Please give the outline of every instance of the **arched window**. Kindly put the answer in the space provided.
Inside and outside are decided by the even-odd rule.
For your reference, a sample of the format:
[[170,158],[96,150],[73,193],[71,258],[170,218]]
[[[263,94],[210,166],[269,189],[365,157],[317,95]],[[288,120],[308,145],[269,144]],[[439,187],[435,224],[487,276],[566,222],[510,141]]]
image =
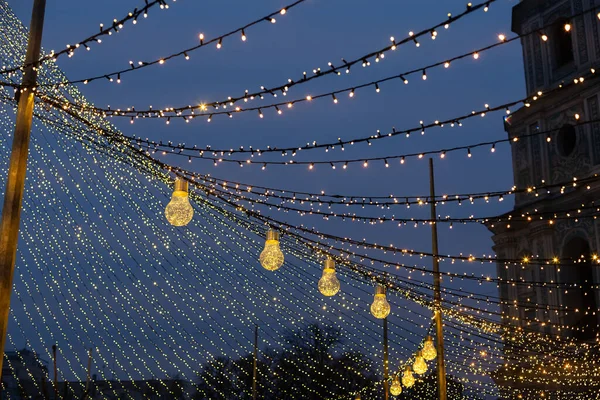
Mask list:
[[[576,260],[575,264],[562,267],[560,274],[562,282],[568,285],[576,285],[576,288],[569,288],[563,296],[563,306],[569,307],[569,312],[564,321],[573,328],[573,336],[581,340],[592,340],[596,337],[597,323],[597,316],[592,314],[597,311],[597,306],[594,287],[594,268],[598,268],[597,265],[591,262],[591,253],[589,244],[587,240],[581,237],[574,237],[566,242],[562,252],[564,260]],[[572,310],[577,308],[578,312]]]
[[560,129],[557,135],[557,149],[559,154],[564,157],[570,156],[574,151],[576,147],[577,140],[577,136],[576,131],[574,126],[569,124],[564,124]]
[[[554,24],[552,37],[550,39],[554,45],[553,48],[554,51],[555,67],[559,68],[569,64],[574,61],[573,45],[572,38],[572,23],[565,19],[563,19]],[[564,27],[569,26],[568,30]]]

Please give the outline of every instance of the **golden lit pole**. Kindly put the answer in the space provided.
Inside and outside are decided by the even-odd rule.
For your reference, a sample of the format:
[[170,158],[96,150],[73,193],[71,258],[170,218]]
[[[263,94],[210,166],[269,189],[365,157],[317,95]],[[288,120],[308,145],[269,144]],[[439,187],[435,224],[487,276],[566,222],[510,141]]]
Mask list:
[[443,330],[441,291],[441,276],[439,268],[438,251],[437,225],[436,220],[435,190],[434,179],[433,159],[429,158],[430,196],[431,223],[432,231],[432,254],[434,282],[434,314],[436,329],[437,370],[438,382],[438,391],[440,400],[447,400],[447,387],[444,357]]
[[387,317],[383,319],[383,331],[384,329],[383,338],[383,342],[384,352],[383,356],[384,360],[384,399],[387,400],[389,399],[389,384],[388,380],[389,376],[388,367],[388,328]]
[[[10,161],[0,228],[0,353],[4,353],[10,307],[10,303],[19,231],[21,207],[26,173],[28,151],[35,97],[33,91],[36,85],[37,73],[34,63],[38,61],[40,57],[42,33],[43,29],[46,0],[34,0],[28,45],[18,106],[12,152]],[[2,370],[3,357],[0,357],[0,370]]]

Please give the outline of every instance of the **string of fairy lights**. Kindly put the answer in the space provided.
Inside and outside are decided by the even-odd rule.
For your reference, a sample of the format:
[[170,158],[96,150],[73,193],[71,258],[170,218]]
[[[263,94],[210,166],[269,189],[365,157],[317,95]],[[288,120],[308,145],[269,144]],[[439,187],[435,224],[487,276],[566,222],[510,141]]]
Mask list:
[[[417,196],[401,194],[384,196],[339,194],[329,194],[324,191],[316,193],[289,190],[224,180],[208,175],[199,174],[187,171],[189,175],[206,183],[206,185],[215,188],[221,188],[243,197],[247,194],[251,194],[267,199],[275,198],[283,202],[303,205],[308,202],[311,207],[315,205],[330,207],[334,205],[353,206],[360,206],[364,208],[368,206],[374,206],[388,209],[392,206],[404,206],[408,208],[412,205],[424,206],[429,204],[430,197],[426,195]],[[436,196],[436,206],[456,202],[460,205],[464,203],[474,205],[476,200],[484,200],[484,204],[489,203],[492,198],[497,198],[498,201],[503,201],[505,196],[523,193],[538,197],[542,194],[564,194],[567,188],[573,186],[574,181],[579,183],[579,187],[595,180],[595,176],[587,179],[579,180],[575,177],[567,182],[561,182],[553,184],[542,184],[538,186],[532,186],[520,189],[515,187],[505,191],[494,191],[471,193],[447,194]],[[36,117],[53,125],[74,126],[38,115]],[[7,102],[12,102],[11,98],[3,98]],[[593,122],[580,122],[586,125]],[[551,189],[557,189],[557,192],[552,192]]]
[[[418,253],[422,256],[431,256],[431,253],[421,252],[417,252],[413,250],[405,249],[399,249],[388,246],[378,246],[371,243],[363,242],[358,243],[357,241],[346,240],[347,243],[355,244],[359,246],[367,247],[387,251],[392,251],[395,253],[399,252],[403,254],[413,254]],[[453,259],[473,261],[482,261],[491,262],[491,258],[484,258],[478,257],[457,255],[459,256],[449,256],[449,258]],[[559,261],[555,258],[551,259],[536,259],[526,260],[527,263],[534,263],[539,262],[546,263],[552,262],[556,263]],[[508,260],[510,259],[502,260],[496,259],[496,261],[503,262],[523,262],[523,259],[515,260]],[[320,234],[317,232],[304,228],[300,228],[304,233]],[[337,240],[344,240],[343,238],[329,236]],[[290,225],[282,224],[284,226],[291,227]],[[575,181],[573,185],[577,184]]]
[[[102,37],[112,35],[113,33],[119,33],[126,23],[131,21],[133,25],[137,24],[138,18],[143,17],[145,20],[149,14],[149,10],[155,6],[160,6],[160,9],[168,9],[169,5],[166,0],[144,0],[145,3],[143,7],[134,9],[121,19],[114,18],[112,22],[106,26],[100,23],[100,32],[90,36],[89,37],[74,44],[67,44],[65,49],[58,51],[53,50],[47,55],[37,61],[33,64],[37,69],[45,62],[50,60],[55,61],[62,55],[68,55],[69,58],[73,57],[76,51],[84,48],[89,52],[91,49],[90,44],[102,44]],[[10,77],[17,72],[21,72],[30,65],[24,64],[17,67],[9,67],[3,66],[0,70],[0,74]],[[174,3],[176,0],[172,0]]]
[[[399,46],[413,43],[419,48],[418,38],[429,36],[434,39],[438,36],[437,29],[443,28],[448,29],[451,24],[479,10],[487,11],[492,3],[498,0],[488,0],[475,5],[468,3],[465,11],[455,16],[448,14],[448,18],[430,27],[415,33],[411,31],[406,38],[398,41],[391,39],[391,44],[378,50],[367,53],[350,61],[342,60],[342,64],[336,68],[331,62],[326,69],[314,68],[311,76],[304,72],[301,79],[295,81],[290,78],[285,84],[269,88],[262,87],[260,92],[253,93],[245,92],[243,96],[237,97],[228,96],[227,100],[215,103],[224,104],[257,98],[266,95],[276,96],[277,92],[286,93],[291,87],[301,84],[332,74],[342,75],[341,71],[345,70],[347,74],[353,66],[359,64],[370,66],[370,58],[378,62],[384,58],[386,53],[396,50]],[[199,34],[200,45],[186,50],[178,51],[166,57],[150,62],[138,62],[138,67],[131,60],[129,68],[92,77],[70,81],[66,80],[48,85],[62,87],[68,84],[81,83],[85,84],[95,80],[115,81],[120,82],[119,75],[129,73],[149,65],[162,65],[168,59],[181,56],[185,57],[188,51],[202,47],[205,39],[203,34]],[[285,15],[291,5],[247,25],[250,26],[265,21],[273,23],[274,16],[278,14]],[[224,35],[211,40],[211,44],[215,42],[217,49],[222,48]],[[239,28],[226,35],[230,36],[237,33],[241,34],[240,38],[243,42],[245,35],[241,32],[243,28]],[[300,4],[304,1],[298,1],[292,5]]]
[[277,17],[286,15],[289,11],[305,2],[307,0],[298,0],[277,10],[226,33],[211,39],[206,39],[204,33],[198,34],[199,44],[176,52],[156,60],[148,61],[139,61],[136,63],[130,60],[128,68],[88,78],[71,81],[45,84],[45,86],[52,87],[61,87],[67,84],[75,84],[80,83],[87,84],[94,81],[105,80],[112,82],[121,83],[121,76],[131,72],[140,70],[153,65],[163,65],[169,60],[177,58],[183,58],[186,60],[190,60],[189,54],[201,48],[211,45],[216,45],[217,50],[223,48],[223,44],[224,40],[239,33],[241,41],[246,42],[247,38],[246,31],[250,28],[262,23],[276,24]]
[[[252,158],[241,160],[224,158],[225,150],[219,150],[188,148],[166,144],[159,147],[171,148],[169,154],[184,156],[190,160],[199,159],[212,161],[216,167],[221,162],[237,163],[241,167],[248,165],[260,165],[264,171],[268,165],[282,165],[286,166],[299,165],[305,165],[311,170],[320,165],[328,165],[333,169],[346,170],[350,164],[361,164],[365,168],[369,166],[369,162],[381,161],[386,168],[390,166],[389,161],[399,160],[401,165],[411,158],[422,159],[429,155],[438,155],[442,158],[446,157],[448,153],[459,151],[466,151],[467,157],[472,158],[471,150],[483,147],[489,147],[492,153],[496,151],[496,144],[515,142],[523,138],[545,135],[547,144],[552,142],[552,135],[558,132],[560,128],[550,129],[551,130],[533,132],[510,138],[484,142],[444,149],[385,156],[348,159],[309,161],[297,161],[293,159],[282,161],[267,161],[253,162],[255,151],[251,149]],[[473,112],[468,115],[441,122],[437,121],[425,127],[422,122],[420,128],[414,128],[401,132],[391,132],[386,135],[379,132],[374,137],[358,139],[358,141],[371,143],[371,141],[404,133],[409,136],[412,131],[419,129],[423,135],[428,127],[450,125],[448,126],[463,125],[460,121],[477,115],[485,116],[487,111]],[[134,139],[139,147],[150,153],[157,153],[159,144],[151,145]],[[580,115],[574,114],[572,123],[576,126],[597,123],[599,120],[580,121]],[[536,101],[542,96],[540,92],[530,100],[522,100],[526,106],[531,106],[530,101]],[[571,85],[582,84],[586,80],[583,76],[576,79]],[[492,109],[486,105],[486,110],[497,111],[505,109],[506,104]],[[354,141],[341,141],[337,144],[343,149],[344,144],[354,144]],[[288,154],[289,149],[278,150],[284,156]],[[595,72],[593,68],[587,78],[595,77]],[[554,91],[570,87],[562,84]],[[258,156],[262,155],[260,148],[255,152]],[[296,155],[296,150],[291,151],[292,158]],[[327,152],[332,145],[325,145]],[[228,156],[236,151],[229,150]],[[205,151],[212,155],[204,155]],[[61,107],[57,104],[53,103],[54,106]],[[162,154],[167,154],[164,150]]]
[[[251,342],[248,330],[234,322],[261,323],[264,343],[284,347],[289,344],[280,334],[297,315],[306,315],[321,323],[337,325],[349,340],[347,348],[380,351],[378,320],[391,315],[390,324],[400,335],[390,341],[401,368],[391,374],[391,395],[411,388],[427,371],[427,362],[436,358],[429,332],[433,301],[430,282],[410,276],[411,272],[431,275],[427,267],[414,268],[379,259],[382,270],[363,263],[376,260],[370,252],[426,258],[433,254],[344,238],[285,222],[244,207],[242,203],[290,212],[300,209],[267,201],[269,196],[288,202],[297,202],[296,193],[277,189],[260,193],[210,177],[177,168],[152,158],[151,146],[141,152],[100,115],[89,112],[76,113],[59,105],[39,112],[38,127],[53,134],[34,141],[33,182],[39,192],[25,200],[24,234],[30,249],[20,259],[29,276],[16,292],[24,318],[13,317],[20,334],[31,348],[39,346],[49,352],[49,343],[59,338],[72,358],[65,360],[68,370],[61,370],[61,377],[76,376],[85,362],[80,343],[93,343],[100,348],[98,356],[113,374],[124,374],[138,389],[161,393],[143,381],[136,383],[138,376],[169,375],[166,365],[175,365],[186,379],[191,370],[207,360],[223,366],[218,354],[243,357]],[[596,345],[579,348],[567,332],[580,328],[537,317],[544,311],[565,312],[560,308],[525,303],[514,305],[515,309],[537,309],[538,316],[517,323],[501,310],[512,305],[501,299],[452,286],[452,280],[444,290],[443,310],[448,319],[448,369],[488,395],[498,394],[486,376],[500,367],[517,368],[518,354],[502,353],[499,344],[513,340],[515,349],[528,349],[538,356],[527,363],[531,376],[518,378],[533,383],[540,368],[551,370],[553,375],[540,381],[550,383],[557,375],[567,382],[594,387],[595,374],[581,372],[597,370]],[[440,260],[524,267],[529,265],[560,266],[581,260],[545,259],[534,255],[518,259],[453,255]],[[2,44],[2,55],[19,58],[25,41],[25,31],[3,1],[2,20],[14,41]],[[520,192],[540,196],[554,188],[560,193],[592,189],[595,178],[574,178],[571,182],[493,193],[498,198]],[[450,198],[406,197],[407,203],[422,205],[431,202],[490,200],[490,194]],[[67,81],[51,62],[40,69],[40,88]],[[172,229],[155,218],[162,206],[155,201],[175,179],[174,189],[164,214]],[[324,197],[344,207],[362,202],[352,196],[304,194],[321,203]],[[564,216],[574,221],[595,214],[593,203],[571,210],[553,210],[579,214]],[[369,310],[375,320],[360,316],[368,309],[355,293],[370,294],[375,283],[375,294]],[[61,86],[61,95],[85,101],[74,87]],[[349,381],[336,387],[343,393],[363,393]],[[513,219],[547,216],[546,211],[533,210]],[[302,384],[312,394],[321,396],[325,386]],[[445,272],[444,276],[460,280],[472,280],[470,275]],[[191,390],[203,383],[222,394],[218,386],[201,377]],[[4,111],[0,123],[10,132],[11,119]],[[480,7],[486,11],[492,1],[468,7],[465,15]],[[507,280],[478,278],[481,282],[498,286]],[[521,281],[512,283],[543,287],[547,282]],[[277,273],[263,273],[252,265],[257,258],[265,270]],[[91,268],[80,258],[83,253],[96,263]],[[296,365],[313,373],[325,373],[311,366]],[[233,386],[250,393],[230,377],[224,376]],[[552,333],[539,332],[539,325],[554,328]],[[239,303],[237,293],[248,293],[248,299]],[[384,269],[402,267],[401,273],[391,274]],[[475,365],[472,360],[477,353],[485,353]],[[199,291],[208,280],[210,290]],[[565,370],[565,362],[579,365]],[[420,219],[425,224],[444,221]],[[266,238],[264,248],[255,238]],[[336,213],[349,220],[352,214]],[[407,315],[393,311],[399,306]],[[2,100],[10,110],[12,101]],[[59,220],[68,222],[58,230]],[[371,218],[355,214],[354,219]],[[584,124],[577,115],[575,124]],[[583,76],[573,84],[584,83]],[[558,288],[559,281],[548,285]],[[109,131],[115,135],[97,135]],[[40,296],[49,290],[52,296]],[[370,253],[358,254],[360,248]],[[109,380],[103,369],[100,375]]]
[[[448,69],[452,62],[458,60],[469,57],[479,60],[481,53],[499,46],[532,35],[538,35],[542,41],[548,41],[548,36],[541,33],[561,22],[555,21],[536,30],[507,39],[505,35],[499,34],[499,42],[474,51],[470,52],[426,66],[417,68],[400,74],[356,86],[314,96],[310,95],[300,99],[258,107],[247,108],[235,107],[233,112],[252,111],[257,111],[260,117],[263,118],[262,109],[273,108],[279,114],[283,113],[279,107],[291,108],[295,103],[331,97],[336,104],[338,101],[336,95],[348,93],[351,98],[355,96],[355,91],[363,88],[372,87],[378,92],[380,91],[379,84],[400,78],[404,83],[409,83],[406,77],[417,73],[422,74],[423,81],[427,79],[426,71],[436,67],[443,66]],[[132,124],[137,118],[165,118],[169,124],[172,118],[180,118],[189,122],[197,117],[208,116],[209,123],[213,116],[226,114],[232,117],[233,113],[229,111],[202,113],[213,106],[217,111],[222,105],[225,110],[228,106],[233,106],[238,99],[234,100],[230,97],[227,101],[206,103],[196,106],[169,107],[158,110],[149,109],[141,110],[134,107],[113,109],[103,109],[85,104],[80,105],[66,101],[62,107],[74,107],[100,113],[104,116],[116,116],[131,117]],[[275,149],[268,148],[264,149],[212,150],[216,152],[250,152],[260,154],[261,152],[280,151]],[[593,7],[569,16],[568,21],[596,11],[599,7]],[[256,96],[263,98],[263,93],[245,95],[244,101],[253,100]],[[528,99],[510,103],[493,110],[506,109]],[[341,143],[332,143],[316,147],[334,148]],[[299,150],[303,147],[297,148],[282,149],[282,151],[292,151]],[[571,23],[566,23],[563,28],[570,31]],[[363,67],[371,64],[363,58]],[[404,131],[408,135],[419,128]],[[460,121],[461,117],[446,122],[453,122]],[[289,88],[285,86],[283,92],[284,96]],[[315,148],[314,146],[306,145],[307,149]],[[485,109],[478,114],[485,115]],[[431,33],[434,39],[438,35]],[[199,115],[194,112],[200,110]],[[109,80],[113,79],[108,76]],[[349,141],[344,144],[353,142]],[[379,57],[375,60],[379,61]]]

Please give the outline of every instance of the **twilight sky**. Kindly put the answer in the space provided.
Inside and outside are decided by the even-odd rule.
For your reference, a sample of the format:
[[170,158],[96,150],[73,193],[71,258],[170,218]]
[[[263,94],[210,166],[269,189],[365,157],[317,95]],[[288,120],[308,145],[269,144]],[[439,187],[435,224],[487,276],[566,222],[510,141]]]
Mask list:
[[[133,106],[139,109],[195,104],[243,94],[244,89],[255,90],[279,85],[317,67],[326,68],[329,61],[339,64],[340,58],[351,59],[388,45],[390,36],[403,39],[410,30],[419,31],[442,21],[448,13],[459,14],[466,7],[463,0],[412,0],[406,1],[310,0],[277,19],[277,24],[262,24],[246,30],[246,43],[236,36],[224,40],[222,50],[211,46],[190,53],[191,60],[178,59],[123,76],[121,85],[102,80],[80,88],[88,100],[102,107],[122,108]],[[174,121],[168,126],[161,120],[112,120],[125,134],[217,148],[299,146],[313,141],[322,142],[366,136],[377,132],[416,127],[421,119],[427,123],[465,114],[473,110],[517,100],[525,95],[521,51],[517,42],[481,54],[477,61],[470,58],[453,63],[449,69],[438,68],[428,71],[427,82],[414,74],[408,86],[397,80],[382,84],[378,95],[373,88],[360,90],[353,99],[340,95],[338,105],[327,99],[300,104],[280,115],[268,109],[261,120],[255,112],[241,113],[232,119],[216,116],[210,124],[201,118],[189,123]],[[71,59],[63,57],[57,62],[70,79],[78,79],[127,68],[129,60],[153,60],[196,44],[199,32],[211,39],[285,6],[287,1],[263,0],[259,2],[228,0],[217,2],[179,0],[167,10],[151,9],[148,19],[127,26],[118,34],[103,38],[102,45],[93,45],[90,52],[80,51]],[[428,191],[427,160],[410,159],[404,166],[395,161],[386,169],[381,161],[366,168],[356,164],[346,170],[321,166],[310,172],[305,166],[273,166],[262,172],[259,165],[241,168],[234,164],[215,167],[208,161],[171,158],[162,159],[224,179],[300,191],[380,196],[391,194],[399,196],[426,195]],[[501,0],[492,5],[488,13],[477,12],[458,21],[447,30],[440,30],[436,40],[422,39],[420,48],[407,44],[368,68],[354,67],[349,75],[325,77],[290,90],[288,98],[300,98],[364,83],[440,61],[497,42],[500,32],[510,37],[510,16],[515,0]],[[424,136],[398,137],[346,148],[345,152],[304,151],[301,160],[358,158],[402,154],[466,145],[505,137],[501,112],[465,122],[462,128],[429,129]],[[494,154],[485,148],[474,150],[472,159],[465,152],[449,153],[444,160],[435,157],[437,194],[482,192],[508,189],[513,185],[510,147],[502,143]],[[112,0],[93,2],[48,0],[43,48],[58,50],[97,31],[99,23],[121,17],[141,2]],[[430,230],[426,227],[371,226],[356,222],[324,221],[317,217],[272,213],[278,218],[344,236],[425,251],[430,251]],[[489,233],[482,225],[456,226],[450,231],[445,224],[440,227],[440,253],[490,254],[492,244]],[[497,215],[511,208],[513,199],[499,203],[439,207],[438,214],[456,217]],[[8,0],[17,15],[28,25],[32,1]],[[412,209],[385,210],[386,215],[427,218],[429,211]],[[494,266],[457,266],[443,265],[443,269],[494,274]],[[279,154],[268,159],[280,161]]]
[[[81,88],[88,99],[100,106],[147,108],[193,104],[241,94],[246,89],[252,90],[281,84],[288,78],[298,79],[302,73],[344,58],[351,59],[388,44],[390,36],[403,37],[411,30],[418,31],[442,20],[449,11],[456,15],[464,9],[464,1],[445,1],[375,2],[331,0],[327,1],[310,0],[279,19],[275,25],[264,24],[246,31],[248,39],[244,44],[237,36],[226,40],[222,49],[207,47],[190,54],[191,60],[178,59],[125,76],[121,85],[102,80]],[[255,111],[237,115],[231,120],[225,117],[216,118],[209,124],[202,119],[190,123],[174,122],[168,126],[159,120],[139,121],[132,126],[127,118],[115,122],[124,132],[154,139],[225,148],[301,145],[315,140],[321,142],[370,135],[379,129],[383,132],[417,126],[420,120],[429,122],[467,113],[486,104],[499,104],[522,97],[524,92],[520,45],[513,43],[485,53],[476,61],[471,59],[455,62],[449,70],[437,69],[429,71],[426,83],[414,76],[406,87],[400,80],[383,84],[381,94],[364,88],[352,101],[344,96],[336,106],[328,99],[300,105],[280,116],[269,110],[261,120]],[[79,52],[73,59],[63,58],[58,65],[72,78],[83,78],[127,67],[129,60],[152,60],[195,44],[200,31],[209,39],[284,6],[285,1],[240,2],[200,2],[178,1],[166,11],[156,10],[145,20],[110,37],[88,52]],[[425,160],[412,160],[403,166],[395,162],[386,170],[381,163],[334,171],[324,166],[309,172],[305,166],[274,167],[261,172],[259,164],[249,168],[219,166],[215,169],[210,161],[195,161],[191,164],[175,159],[192,169],[226,179],[298,190],[375,195],[414,195],[427,193],[427,166]],[[496,41],[499,33],[510,34],[510,12],[516,1],[502,1],[492,5],[488,13],[478,12],[439,32],[437,41],[423,40],[420,48],[408,45],[369,68],[354,68],[349,76],[329,76],[290,91],[291,99],[347,87],[419,67],[479,48]],[[346,158],[408,153],[474,143],[504,137],[501,112],[478,121],[469,121],[460,129],[432,129],[423,137],[416,135],[383,140],[369,147],[361,145],[343,153],[318,150],[303,154],[307,161],[323,156]],[[452,153],[443,161],[436,160],[438,193],[475,192],[506,189],[513,185],[508,145],[501,145],[493,156],[487,149],[476,150],[471,160],[463,153]],[[43,45],[47,49],[59,49],[94,32],[100,23],[124,15],[128,8],[120,1],[104,1],[100,4],[71,1],[56,3],[49,1]],[[405,247],[429,249],[427,229],[407,229],[346,225],[345,232],[374,241],[392,242]],[[490,251],[491,242],[484,227],[472,227],[441,233],[441,252],[485,253]],[[492,215],[512,205],[505,201],[501,207],[487,205],[454,211],[467,215]],[[12,1],[11,5],[22,20],[29,20],[30,2]],[[304,217],[306,225],[320,224],[316,217]]]

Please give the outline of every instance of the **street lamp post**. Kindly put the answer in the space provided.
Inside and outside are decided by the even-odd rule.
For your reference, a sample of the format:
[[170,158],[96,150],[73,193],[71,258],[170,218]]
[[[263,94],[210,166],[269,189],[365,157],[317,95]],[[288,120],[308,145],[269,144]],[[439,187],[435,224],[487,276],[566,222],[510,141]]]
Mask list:
[[[2,356],[4,352],[10,308],[10,303],[19,231],[21,209],[27,165],[27,160],[35,97],[34,93],[37,77],[37,62],[40,58],[42,34],[44,22],[46,0],[34,0],[27,51],[23,73],[23,81],[20,89],[15,130],[6,186],[0,231],[0,351]],[[0,360],[0,370],[2,370],[3,355]]]
[[389,358],[388,349],[388,323],[387,317],[383,319],[383,331],[384,329],[383,338],[383,347],[384,352],[383,356],[384,378],[384,399],[387,400],[389,399],[389,365],[388,356]]
[[438,249],[438,245],[436,216],[435,193],[433,159],[429,158],[430,196],[431,223],[432,231],[432,254],[433,266],[434,288],[434,314],[436,330],[437,364],[438,392],[440,400],[447,400],[447,387],[444,357],[443,330],[441,291],[441,276],[439,268]]

